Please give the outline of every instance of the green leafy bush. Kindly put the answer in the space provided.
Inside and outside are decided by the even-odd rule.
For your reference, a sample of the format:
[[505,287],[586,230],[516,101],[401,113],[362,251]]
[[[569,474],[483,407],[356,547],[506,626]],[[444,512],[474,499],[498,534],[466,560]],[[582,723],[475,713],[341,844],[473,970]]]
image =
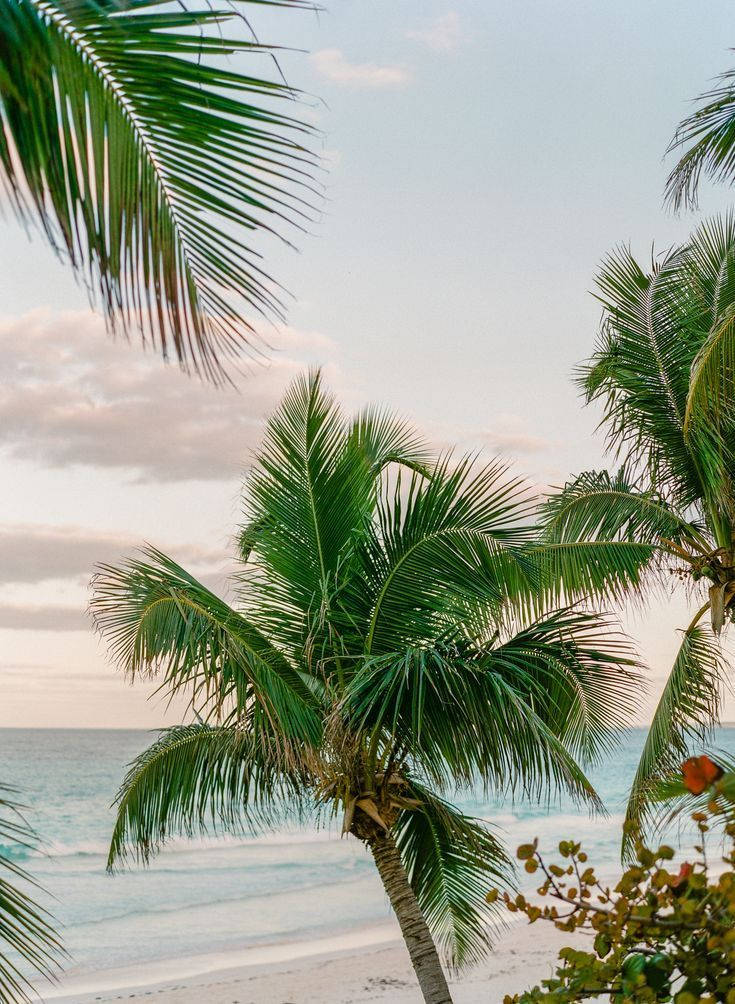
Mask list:
[[[535,842],[518,847],[517,856],[528,873],[541,876],[537,899],[503,894],[508,911],[524,913],[531,924],[543,919],[563,931],[588,935],[560,951],[555,974],[530,990],[504,998],[504,1004],[531,1004],[541,1001],[557,1004],[604,998],[618,1004],[638,1004],[642,1002],[673,1002],[677,1004],[735,1004],[735,774],[724,773],[707,757],[696,757],[683,764],[681,779],[668,784],[664,797],[678,795],[694,801],[697,810],[691,815],[699,835],[693,860],[674,864],[675,850],[665,845],[653,850],[639,843],[636,862],[626,870],[613,889],[601,881],[578,842],[562,841],[558,848],[561,862],[548,864]],[[492,903],[501,895],[493,889],[487,896]],[[720,833],[709,837],[713,826],[724,832],[724,845]]]

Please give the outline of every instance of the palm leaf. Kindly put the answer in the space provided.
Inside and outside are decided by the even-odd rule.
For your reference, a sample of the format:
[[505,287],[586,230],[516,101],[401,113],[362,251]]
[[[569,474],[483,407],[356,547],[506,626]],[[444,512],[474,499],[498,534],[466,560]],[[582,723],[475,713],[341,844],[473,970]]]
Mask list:
[[527,486],[519,479],[508,477],[506,467],[497,463],[477,468],[469,456],[454,464],[446,457],[434,467],[429,478],[413,472],[407,486],[400,472],[379,498],[377,518],[364,535],[350,595],[352,608],[365,623],[365,646],[368,652],[394,651],[421,638],[437,637],[447,624],[467,619],[473,609],[500,608],[505,601],[526,593],[535,568],[522,549],[532,534],[525,520],[531,507]]
[[[282,316],[278,286],[261,267],[261,253],[251,238],[257,231],[278,234],[284,226],[301,225],[309,217],[310,171],[314,161],[303,143],[310,129],[278,108],[297,95],[283,82],[230,69],[225,60],[232,56],[269,60],[270,47],[227,37],[224,31],[237,22],[234,6],[171,7],[155,0],[0,0],[0,176],[21,219],[39,221],[53,246],[98,293],[111,328],[138,328],[144,340],[185,367],[217,381],[223,377],[223,360],[239,351],[255,332],[248,315]],[[284,1],[274,6],[307,6],[296,0]]]
[[540,518],[543,539],[554,542],[604,540],[625,540],[658,545],[663,537],[679,542],[692,536],[701,539],[701,532],[676,512],[668,502],[651,490],[643,490],[635,482],[626,468],[622,467],[613,475],[606,471],[584,472],[547,497],[540,507]]
[[512,886],[514,869],[500,842],[488,826],[464,814],[420,785],[413,783],[413,792],[422,803],[419,809],[403,812],[395,828],[396,843],[421,910],[449,966],[455,969],[479,961],[490,949],[492,932],[501,921],[484,899],[490,886]]
[[352,494],[353,482],[348,478],[337,478],[337,467],[344,452],[347,424],[332,395],[323,390],[320,373],[314,371],[294,381],[267,426],[262,447],[256,457],[249,483],[248,522],[260,526],[256,547],[258,562],[268,579],[268,602],[260,605],[284,607],[289,619],[298,621],[313,605],[319,608],[327,596],[345,544],[353,530],[355,506],[364,502]]
[[35,850],[38,845],[38,838],[23,816],[15,798],[16,792],[6,786],[0,786],[0,999],[11,1004],[18,1002],[29,1004],[36,996],[28,973],[53,982],[58,978],[60,961],[64,954],[61,942],[53,927],[53,918],[36,902],[34,894],[38,889],[37,884],[13,857],[13,850]]
[[615,601],[620,602],[630,595],[642,596],[645,572],[656,552],[656,548],[651,544],[624,540],[595,540],[540,543],[529,550],[529,554],[539,565],[547,597],[554,603],[567,603],[582,599],[588,600],[601,599],[606,602]]
[[719,76],[715,87],[699,97],[700,106],[680,124],[667,152],[687,147],[667,179],[666,188],[666,200],[677,210],[683,207],[696,208],[699,183],[703,176],[715,181],[732,185],[735,174],[735,71],[728,71]]
[[646,572],[661,567],[662,560],[669,552],[670,543],[689,545],[697,550],[711,550],[711,545],[701,526],[683,518],[668,501],[653,490],[640,488],[625,467],[614,474],[602,471],[585,472],[568,482],[563,489],[552,492],[540,506],[540,543],[531,550],[541,564],[548,593],[555,602],[576,600],[582,597],[611,598],[619,601],[631,594],[641,597],[646,583]]
[[704,607],[693,624],[684,633],[680,647],[651,722],[633,783],[626,814],[626,829],[623,846],[624,854],[630,854],[643,829],[651,820],[651,801],[662,778],[675,772],[692,747],[706,741],[719,717],[722,684],[725,668],[717,640],[709,629],[699,626],[695,621],[705,611]]
[[482,650],[462,638],[367,660],[346,686],[345,704],[356,731],[384,737],[389,749],[394,741],[438,786],[460,781],[470,786],[479,778],[496,790],[520,790],[536,798],[550,787],[569,791],[575,798],[595,800],[596,796],[570,750],[590,760],[608,749],[626,719],[637,684],[634,654],[626,640],[610,631],[609,621],[568,611],[551,615],[502,643]]
[[635,470],[650,471],[660,491],[683,512],[702,495],[702,474],[685,438],[684,428],[690,366],[702,341],[701,304],[681,295],[689,264],[684,250],[676,248],[645,273],[627,248],[620,248],[606,257],[596,279],[603,308],[603,325],[595,354],[580,370],[580,382],[588,401],[601,400],[604,410],[601,424],[605,427],[610,448]]
[[133,761],[117,795],[117,816],[108,857],[108,869],[112,870],[129,856],[145,864],[174,835],[192,836],[207,832],[254,833],[279,825],[291,817],[299,818],[302,813],[305,790],[304,778],[284,770],[277,755],[270,759],[269,754],[251,735],[241,729],[195,724],[164,729],[156,741]]
[[91,608],[97,629],[108,641],[114,658],[132,675],[146,673],[163,677],[163,685],[170,694],[187,690],[194,708],[202,712],[229,710],[236,720],[247,714],[253,723],[270,734],[274,730],[292,742],[318,743],[321,726],[312,695],[299,672],[252,624],[159,551],[151,548],[144,552],[149,561],[129,560],[119,568],[101,566],[94,580]]

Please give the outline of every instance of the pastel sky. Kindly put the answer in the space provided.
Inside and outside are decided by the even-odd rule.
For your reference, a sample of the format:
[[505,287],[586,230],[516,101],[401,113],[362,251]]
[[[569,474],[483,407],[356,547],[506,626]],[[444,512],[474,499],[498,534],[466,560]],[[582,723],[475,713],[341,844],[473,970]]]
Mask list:
[[[602,463],[595,413],[582,409],[569,374],[591,349],[600,313],[590,293],[596,262],[617,242],[629,242],[642,258],[685,237],[696,217],[674,218],[662,208],[666,146],[677,123],[714,74],[735,64],[731,2],[532,0],[331,0],[323,13],[253,12],[258,36],[300,49],[280,59],[288,80],[312,96],[305,111],[322,128],[327,191],[324,216],[300,242],[301,254],[263,241],[272,268],[294,295],[288,327],[268,334],[275,348],[269,366],[255,367],[236,392],[205,388],[132,345],[112,342],[68,271],[37,236],[31,240],[11,219],[0,220],[0,485],[0,726],[154,727],[178,716],[149,697],[151,685],[127,685],[109,663],[85,616],[89,580],[95,561],[115,560],[143,541],[153,542],[217,587],[228,570],[242,476],[267,414],[296,372],[317,361],[349,409],[374,400],[402,410],[438,444],[456,442],[513,458],[537,485],[561,484],[569,473]],[[664,598],[645,613],[625,618],[650,665],[651,693],[638,711],[644,721],[678,644],[673,628],[687,624],[683,603]],[[707,189],[702,208],[710,213],[735,203],[735,192]]]

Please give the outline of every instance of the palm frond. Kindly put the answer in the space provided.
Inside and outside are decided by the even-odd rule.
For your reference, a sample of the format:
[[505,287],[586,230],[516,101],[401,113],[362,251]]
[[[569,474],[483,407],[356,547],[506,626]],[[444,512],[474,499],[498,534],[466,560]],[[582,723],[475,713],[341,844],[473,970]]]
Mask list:
[[697,624],[696,620],[684,633],[680,647],[650,725],[632,787],[626,814],[626,831],[623,844],[624,853],[629,855],[637,838],[651,820],[651,798],[662,778],[676,771],[690,749],[706,741],[718,719],[725,666],[717,640],[710,630]]
[[117,815],[108,857],[108,869],[112,870],[129,857],[146,864],[173,835],[191,837],[205,832],[258,833],[304,814],[305,778],[285,770],[276,753],[263,748],[252,735],[238,728],[194,724],[164,729],[156,741],[133,761],[116,797]]
[[529,555],[539,566],[546,594],[552,603],[567,603],[582,599],[590,601],[600,599],[607,603],[621,602],[631,595],[642,597],[646,571],[657,550],[652,544],[623,540],[542,542],[529,549]]
[[368,652],[392,651],[442,633],[447,623],[465,619],[475,607],[499,609],[506,600],[526,591],[535,569],[521,547],[530,539],[531,531],[526,521],[531,505],[527,487],[520,479],[509,477],[506,468],[497,462],[478,469],[469,456],[454,464],[447,457],[437,464],[428,479],[415,472],[406,484],[400,472],[379,498],[376,524],[369,526],[361,545],[351,596],[352,606],[365,624],[365,645]]
[[248,484],[247,518],[261,527],[256,546],[257,560],[268,582],[268,606],[284,606],[289,621],[297,621],[315,606],[318,610],[328,594],[345,545],[354,531],[354,514],[357,507],[364,506],[364,499],[358,496],[353,478],[336,475],[344,452],[348,426],[332,395],[323,389],[320,372],[312,371],[307,375],[296,379],[269,420],[261,448],[256,457]]
[[[111,328],[139,329],[144,342],[188,368],[218,382],[223,377],[225,360],[241,351],[256,333],[248,315],[283,316],[280,289],[263,268],[262,253],[251,238],[257,233],[276,235],[303,225],[312,215],[314,159],[306,146],[311,129],[281,109],[298,96],[292,87],[257,73],[258,60],[272,61],[272,47],[227,36],[226,30],[239,24],[235,5],[178,5],[175,10],[161,0],[0,0],[0,173],[12,205],[24,221],[38,220],[53,246],[96,291]],[[236,72],[226,61],[235,55],[250,59],[251,73]],[[272,6],[307,7],[298,0],[282,0]]]
[[646,490],[639,487],[626,468],[622,467],[612,475],[606,471],[591,471],[580,474],[565,485],[563,489],[552,492],[540,506],[541,539],[556,542],[622,540],[658,545],[663,537],[679,542],[694,537],[701,540],[701,530],[684,519],[667,501],[651,489]]
[[702,476],[684,435],[684,426],[690,367],[702,341],[700,305],[681,294],[688,266],[685,251],[677,248],[652,265],[650,273],[643,270],[627,248],[620,248],[606,257],[598,273],[597,283],[603,310],[603,323],[595,355],[580,369],[580,382],[588,401],[600,400],[604,408],[601,425],[605,428],[609,447],[634,469],[648,471],[655,477],[659,492],[684,511],[702,496]]
[[425,918],[449,966],[455,969],[480,961],[490,948],[493,931],[502,923],[496,911],[485,902],[485,895],[491,886],[513,887],[514,869],[500,842],[488,825],[466,815],[418,784],[413,784],[414,795],[422,802],[420,808],[402,813],[395,827],[396,843],[413,889]]
[[355,447],[363,453],[374,476],[378,476],[389,464],[396,464],[415,471],[426,477],[431,477],[434,459],[433,453],[425,442],[410,425],[390,411],[375,407],[369,407],[362,410],[353,421],[350,432],[350,438],[354,441]]
[[548,496],[539,508],[540,527],[539,544],[531,548],[544,571],[543,580],[553,602],[574,601],[583,597],[621,600],[630,595],[641,598],[647,581],[647,571],[659,568],[670,543],[689,544],[698,550],[712,546],[703,528],[680,515],[668,501],[651,488],[640,488],[625,467],[612,474],[606,471],[584,472]]
[[14,851],[30,851],[38,848],[38,838],[25,819],[17,802],[15,789],[0,784],[0,999],[11,1004],[28,1004],[37,998],[31,980],[36,977],[53,982],[58,978],[61,960],[65,954],[59,937],[54,930],[53,919],[47,911],[36,902],[37,884],[14,856]]
[[574,798],[596,800],[594,792],[574,758],[575,753],[590,761],[609,748],[627,718],[638,681],[634,651],[623,637],[612,632],[608,620],[564,610],[532,625],[503,643],[481,650],[462,638],[367,660],[347,685],[344,703],[355,731],[382,736],[389,749],[394,742],[439,786],[460,782],[471,786],[478,778],[496,790],[519,790],[538,799],[551,790],[568,790]]
[[640,663],[634,646],[612,617],[569,608],[555,611],[535,621],[487,654],[485,664],[490,671],[504,674],[519,692],[525,692],[545,725],[575,757],[587,764],[594,762],[617,745],[622,729],[631,723],[634,703],[641,686]]
[[142,673],[162,677],[162,685],[170,694],[187,691],[196,710],[230,711],[237,720],[248,714],[252,723],[270,730],[274,727],[291,742],[312,744],[319,740],[321,725],[311,692],[297,669],[253,625],[161,552],[149,547],[144,553],[147,561],[129,560],[119,567],[101,566],[93,581],[91,608],[96,627],[109,643],[112,656],[131,675]]
[[688,146],[668,176],[666,186],[666,199],[676,211],[684,207],[696,208],[699,184],[703,176],[714,181],[732,185],[735,178],[735,71],[728,71],[718,77],[716,86],[698,97],[699,107],[680,124],[667,152],[675,151]]

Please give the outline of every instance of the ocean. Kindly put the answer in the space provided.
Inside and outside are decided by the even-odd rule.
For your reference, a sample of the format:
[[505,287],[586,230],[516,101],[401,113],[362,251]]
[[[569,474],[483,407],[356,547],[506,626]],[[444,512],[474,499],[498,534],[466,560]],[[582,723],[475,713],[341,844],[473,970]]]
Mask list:
[[[28,817],[46,842],[43,855],[10,849],[31,870],[48,894],[44,901],[58,919],[71,959],[67,967],[69,980],[88,980],[92,990],[98,973],[123,970],[141,982],[195,958],[342,935],[387,922],[390,913],[371,860],[357,842],[326,831],[292,830],[252,838],[220,837],[174,841],[147,869],[136,867],[110,877],[104,868],[114,812],[110,806],[129,761],[153,739],[152,733],[137,731],[0,729],[0,781],[20,789]],[[457,799],[463,809],[498,825],[511,849],[537,835],[551,856],[559,839],[582,839],[591,861],[611,877],[618,868],[620,827],[626,797],[644,737],[644,730],[631,730],[610,760],[590,773],[609,815],[593,819],[564,799],[541,804],[503,799]],[[714,744],[735,754],[735,726],[720,729]]]

